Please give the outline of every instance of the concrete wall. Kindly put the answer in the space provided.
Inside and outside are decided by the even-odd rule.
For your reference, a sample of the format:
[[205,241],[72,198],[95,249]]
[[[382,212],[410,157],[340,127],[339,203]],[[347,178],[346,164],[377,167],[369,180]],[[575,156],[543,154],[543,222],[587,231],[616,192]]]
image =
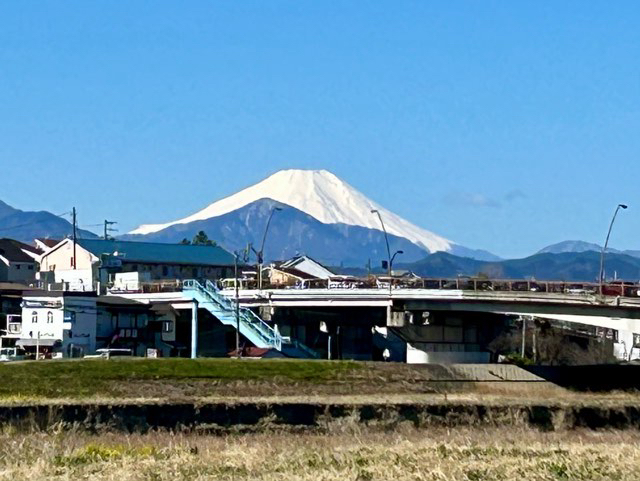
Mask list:
[[455,350],[449,351],[436,351],[430,350],[426,344],[420,343],[415,344],[407,344],[407,363],[412,364],[434,363],[441,364],[468,363],[488,363],[490,360],[490,354],[487,352],[471,352]]

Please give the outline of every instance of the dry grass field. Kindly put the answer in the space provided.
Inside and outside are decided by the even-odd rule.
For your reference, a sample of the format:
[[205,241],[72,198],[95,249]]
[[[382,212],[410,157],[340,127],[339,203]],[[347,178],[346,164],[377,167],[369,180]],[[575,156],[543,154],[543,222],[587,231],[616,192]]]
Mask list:
[[335,426],[329,435],[278,432],[220,437],[206,435],[155,433],[140,435],[106,434],[98,436],[72,432],[19,434],[7,433],[0,435],[0,480],[21,480],[46,478],[52,480],[90,479],[97,481],[151,480],[155,481],[208,480],[260,481],[291,480],[327,481],[402,480],[630,480],[640,477],[640,433],[633,431],[614,432],[572,431],[545,433],[527,429],[443,429],[417,430],[404,426],[390,432],[365,430],[355,425]]
[[[251,427],[231,426],[221,430],[161,431],[133,434],[118,430],[92,432],[81,425],[56,424],[55,418],[44,428],[19,429],[7,422],[0,427],[0,480],[31,480],[45,477],[52,480],[219,480],[248,481],[304,480],[351,481],[378,480],[623,480],[640,478],[640,429],[591,430],[559,428],[552,432],[541,432],[522,422],[499,426],[495,423],[454,423],[450,426],[414,424],[403,419],[364,423],[355,415],[328,419],[312,429],[266,422]],[[7,405],[121,402],[137,404],[161,401],[188,401],[198,406],[205,399],[215,402],[254,402],[400,403],[472,403],[502,406],[513,404],[596,405],[640,406],[640,396],[634,392],[592,394],[569,391],[547,383],[502,383],[450,382],[451,372],[437,372],[438,368],[374,363],[304,361],[200,360],[133,360],[129,361],[81,361],[21,363],[0,366],[0,403]]]

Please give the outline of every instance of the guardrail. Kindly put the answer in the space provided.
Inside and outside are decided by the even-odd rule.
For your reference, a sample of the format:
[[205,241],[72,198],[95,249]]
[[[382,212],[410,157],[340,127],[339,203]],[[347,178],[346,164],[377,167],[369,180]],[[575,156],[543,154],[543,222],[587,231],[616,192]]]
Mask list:
[[[397,278],[392,279],[392,290],[409,289],[461,290],[483,292],[491,291],[500,292],[534,292],[585,295],[596,295],[628,297],[640,297],[640,284],[628,282],[613,282],[601,284],[588,282],[556,281],[518,280],[508,279],[485,279],[460,277],[458,278],[413,278],[409,279]],[[295,290],[318,289],[338,290],[353,289],[389,289],[388,278],[348,278],[339,283],[320,279],[311,286],[279,285],[265,285],[262,290],[271,290],[290,289]],[[180,291],[189,282],[196,282],[192,280],[167,280],[140,284],[139,292],[147,293]],[[220,302],[226,302],[225,308],[234,308],[233,303],[228,296],[222,295],[213,281],[205,280],[206,289],[216,292],[220,298]]]

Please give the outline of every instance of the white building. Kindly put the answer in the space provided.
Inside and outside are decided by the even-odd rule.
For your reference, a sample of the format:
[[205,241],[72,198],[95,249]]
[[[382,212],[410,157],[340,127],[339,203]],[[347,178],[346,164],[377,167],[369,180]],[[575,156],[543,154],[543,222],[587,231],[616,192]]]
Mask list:
[[75,357],[95,352],[96,346],[97,313],[96,296],[89,293],[59,292],[36,292],[24,296],[22,306],[22,324],[20,328],[16,327],[4,337],[16,339],[16,346],[24,348],[28,352],[33,352],[37,350],[42,353],[62,352],[65,357]]

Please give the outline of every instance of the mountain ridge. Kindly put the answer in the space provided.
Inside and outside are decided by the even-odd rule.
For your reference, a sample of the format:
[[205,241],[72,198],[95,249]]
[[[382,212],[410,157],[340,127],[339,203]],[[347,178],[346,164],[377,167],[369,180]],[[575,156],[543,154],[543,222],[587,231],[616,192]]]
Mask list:
[[[150,234],[126,234],[118,238],[125,240],[140,240],[160,242],[179,242],[184,238],[190,239],[201,230],[206,232],[209,237],[230,251],[243,249],[250,241],[255,249],[259,249],[267,220],[273,208],[278,207],[283,210],[274,214],[269,229],[264,250],[265,260],[280,260],[301,254],[306,254],[321,262],[329,264],[351,263],[364,266],[369,260],[376,264],[387,257],[384,233],[378,230],[344,224],[324,224],[309,215],[290,206],[279,203],[271,199],[261,199],[244,207],[220,216],[184,224],[177,224]],[[425,256],[427,251],[404,238],[388,234],[391,251],[402,250],[404,259],[417,260]]]
[[[13,207],[0,200],[0,237],[5,237],[10,238],[27,243],[32,243],[35,238],[50,238],[61,239],[72,234],[72,223],[61,217],[46,211],[24,211]],[[97,235],[89,231],[81,229],[77,229],[77,235],[81,238],[97,238]]]
[[413,224],[381,206],[330,172],[323,170],[288,169],[279,171],[259,182],[213,203],[193,214],[181,219],[161,224],[143,224],[127,234],[149,236],[166,229],[223,216],[263,199],[269,199],[297,210],[326,225],[335,224],[356,226],[383,232],[382,226],[376,211],[379,212],[387,233],[404,238],[427,252],[446,251],[486,259],[496,260],[500,258],[484,250],[467,248]]

